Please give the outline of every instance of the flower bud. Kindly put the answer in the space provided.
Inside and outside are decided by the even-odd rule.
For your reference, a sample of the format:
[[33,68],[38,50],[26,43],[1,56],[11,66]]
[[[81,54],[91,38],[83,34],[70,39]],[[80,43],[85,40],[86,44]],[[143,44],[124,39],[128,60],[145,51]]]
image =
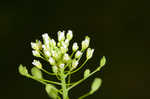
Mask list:
[[36,43],[32,42],[31,41],[31,45],[32,49],[37,50],[41,50],[42,46],[42,45],[41,41],[36,40]]
[[69,46],[69,41],[70,40],[66,39],[65,42],[64,42],[67,47]]
[[77,67],[78,63],[78,61],[74,59],[72,62],[72,67],[73,69]]
[[37,47],[36,43],[31,42],[31,45],[32,49],[37,49]]
[[77,51],[78,49],[79,48],[77,43],[75,43],[77,42],[73,43],[72,49],[75,53],[76,49]]
[[60,64],[59,66],[60,68],[64,68],[64,65],[66,64]]
[[46,45],[48,45],[50,42],[50,38],[47,33],[44,33],[42,36],[43,39]]
[[75,55],[75,58],[80,58],[82,54],[82,52],[81,51],[77,51]]
[[66,53],[68,50],[68,48],[64,47],[60,47],[62,53]]
[[59,59],[60,57],[59,52],[57,52],[54,50],[52,50],[52,55],[55,60]]
[[52,56],[51,55],[51,54],[48,50],[44,50],[44,54],[48,57]]
[[90,38],[87,36],[86,36],[84,41],[82,41],[82,50],[84,50],[89,46]]
[[87,49],[86,58],[89,59],[93,56],[94,50],[94,49],[89,48]]
[[58,41],[57,46],[60,47],[61,45],[60,41],[59,43]]
[[58,32],[58,41],[63,41],[65,38],[64,30],[63,32],[59,31]]
[[43,43],[42,47],[45,51],[46,49],[46,47]]
[[50,56],[49,61],[51,65],[55,65],[55,60],[51,57]]
[[41,50],[42,48],[42,42],[40,40],[36,40],[36,43],[38,47],[38,50]]
[[56,46],[56,43],[54,39],[51,39],[50,42],[51,46],[54,47]]
[[32,52],[33,56],[40,57],[41,55],[40,54],[37,50],[33,50]]
[[61,45],[62,47],[67,48],[68,47],[67,44],[67,42],[66,44],[63,40],[61,43]]
[[69,55],[65,53],[63,57],[63,60],[66,62],[70,60],[70,59]]
[[71,30],[68,30],[67,37],[67,38],[69,41],[73,38],[73,34]]
[[42,69],[42,63],[41,65],[40,61],[37,60],[33,60],[32,64],[36,66],[37,68]]
[[58,71],[58,67],[56,66],[52,66],[52,71],[55,73],[59,72]]

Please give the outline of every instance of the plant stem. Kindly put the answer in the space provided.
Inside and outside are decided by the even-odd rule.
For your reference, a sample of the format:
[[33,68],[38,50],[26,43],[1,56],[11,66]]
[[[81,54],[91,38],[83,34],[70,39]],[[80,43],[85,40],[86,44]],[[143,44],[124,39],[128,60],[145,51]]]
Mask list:
[[82,96],[77,99],[82,99],[90,95],[90,93],[87,93]]
[[100,70],[100,67],[99,67],[96,69],[87,76],[87,77],[80,80],[74,83],[73,85],[68,88],[68,91],[79,84],[85,80],[89,77],[96,73],[96,72]]
[[89,59],[85,60],[83,64],[78,68],[70,73],[71,74],[72,74],[78,71],[85,65],[88,60]]
[[61,73],[61,81],[63,93],[63,99],[69,99],[68,95],[68,91],[66,85],[66,75],[64,74],[64,70],[62,70]]

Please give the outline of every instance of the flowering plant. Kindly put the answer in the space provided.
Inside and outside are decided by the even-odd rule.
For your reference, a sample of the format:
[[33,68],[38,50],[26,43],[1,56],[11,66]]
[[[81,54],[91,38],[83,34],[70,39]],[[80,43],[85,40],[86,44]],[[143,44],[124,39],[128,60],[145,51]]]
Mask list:
[[[36,42],[31,42],[31,46],[33,50],[32,52],[34,57],[40,58],[44,60],[49,63],[51,70],[52,71],[47,71],[39,60],[33,60],[32,64],[35,66],[31,69],[31,74],[29,74],[27,69],[26,68],[26,67],[21,64],[20,65],[18,69],[20,74],[29,78],[31,78],[45,85],[45,89],[48,95],[53,99],[61,99],[61,97],[64,99],[69,99],[69,97],[68,93],[71,89],[79,84],[98,71],[105,65],[106,59],[104,56],[102,58],[99,65],[95,70],[91,72],[90,69],[86,69],[84,72],[83,77],[81,80],[75,82],[71,82],[71,75],[78,71],[86,64],[88,60],[92,58],[94,51],[94,49],[89,48],[90,39],[87,35],[85,38],[86,39],[82,41],[81,45],[81,49],[79,49],[77,42],[73,43],[72,49],[72,53],[70,56],[68,53],[69,48],[68,48],[70,41],[73,37],[73,34],[71,30],[69,30],[65,37],[65,32],[63,31],[58,31],[58,42],[57,42],[53,39],[49,37],[47,33],[46,33],[42,35],[43,41],[43,45],[42,42],[40,40],[36,40]],[[101,85],[102,81],[100,78],[95,78],[91,86],[91,90],[87,93],[77,99],[82,99],[94,93],[94,92],[98,90],[98,89]],[[52,76],[56,76],[56,79],[58,79],[58,82],[44,79],[42,72],[44,72]],[[86,51],[86,59],[82,65],[80,66],[78,66],[80,60],[82,56],[85,51]],[[58,90],[57,86],[61,86],[60,90],[59,88]]]

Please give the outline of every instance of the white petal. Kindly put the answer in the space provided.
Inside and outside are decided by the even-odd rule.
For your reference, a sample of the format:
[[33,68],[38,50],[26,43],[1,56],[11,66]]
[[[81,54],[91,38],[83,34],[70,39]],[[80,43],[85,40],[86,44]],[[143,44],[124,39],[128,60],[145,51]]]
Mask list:
[[67,37],[68,40],[71,40],[73,36],[73,34],[71,30],[68,30]]
[[55,64],[55,60],[51,57],[49,59],[50,64],[53,65]]
[[73,43],[72,50],[74,51],[78,50],[79,46],[78,48],[78,45],[77,42]]
[[60,68],[64,68],[64,65],[66,64],[60,64],[59,66]]

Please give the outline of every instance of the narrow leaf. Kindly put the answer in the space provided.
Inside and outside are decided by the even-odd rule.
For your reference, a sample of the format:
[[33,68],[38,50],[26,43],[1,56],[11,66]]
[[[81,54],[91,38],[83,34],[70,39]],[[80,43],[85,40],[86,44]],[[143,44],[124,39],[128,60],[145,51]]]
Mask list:
[[42,77],[42,73],[37,67],[33,67],[31,70],[32,75],[36,78],[41,79]]

